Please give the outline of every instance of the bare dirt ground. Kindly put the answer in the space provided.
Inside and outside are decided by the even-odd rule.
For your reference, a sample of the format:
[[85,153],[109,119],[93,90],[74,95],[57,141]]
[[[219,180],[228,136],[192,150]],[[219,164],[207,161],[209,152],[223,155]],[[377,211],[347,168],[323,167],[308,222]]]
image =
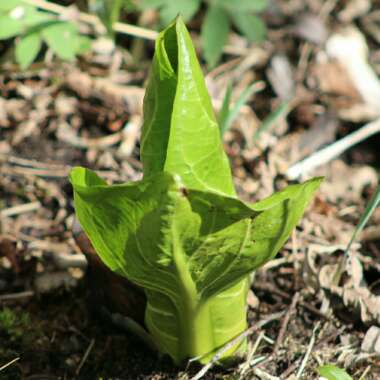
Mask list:
[[[379,181],[380,157],[380,134],[374,134],[353,147],[344,139],[344,151],[337,157],[324,160],[325,155],[317,155],[309,162],[317,167],[303,167],[299,173],[294,165],[326,148],[335,149],[341,140],[371,123],[379,133],[380,87],[380,2],[374,1],[369,9],[354,5],[367,1],[294,1],[278,1],[280,5],[265,16],[269,28],[267,41],[261,46],[251,45],[233,32],[223,62],[205,77],[216,109],[220,108],[227,83],[232,80],[234,99],[252,82],[256,82],[252,96],[224,137],[225,147],[231,162],[236,188],[243,199],[254,201],[269,195],[292,181],[319,174],[326,177],[321,189],[299,226],[278,256],[255,274],[249,299],[249,356],[229,369],[212,367],[203,379],[318,379],[316,370],[320,364],[332,363],[346,369],[354,379],[380,379],[380,337],[376,338],[376,327],[380,326],[380,208],[352,246],[350,260],[342,262],[343,253],[364,210]],[[177,369],[168,358],[158,356],[119,324],[112,323],[104,312],[103,298],[93,296],[109,292],[104,282],[94,282],[91,271],[87,272],[85,259],[72,234],[74,215],[71,187],[66,176],[72,166],[80,165],[95,169],[111,183],[140,179],[139,136],[142,120],[141,105],[153,44],[145,41],[143,56],[137,64],[127,51],[119,48],[104,56],[99,49],[75,63],[44,62],[22,73],[12,64],[4,62],[0,74],[0,358],[0,379],[190,379],[202,368],[194,364]],[[338,284],[331,280],[338,263],[343,263],[343,274]],[[363,70],[371,72],[363,88]],[[197,41],[198,31],[196,23],[190,27]]]

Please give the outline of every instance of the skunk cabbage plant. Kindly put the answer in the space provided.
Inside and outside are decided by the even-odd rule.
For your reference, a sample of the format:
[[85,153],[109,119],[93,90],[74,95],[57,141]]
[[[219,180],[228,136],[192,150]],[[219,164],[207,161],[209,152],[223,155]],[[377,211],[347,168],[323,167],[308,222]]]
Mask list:
[[[292,185],[266,199],[254,204],[247,204],[237,198],[233,184],[228,160],[224,152],[219,130],[202,74],[189,34],[179,17],[161,33],[156,41],[154,58],[144,101],[144,121],[141,140],[141,158],[143,165],[143,180],[136,182],[109,186],[92,171],[79,167],[72,170],[70,177],[74,190],[74,204],[79,221],[103,262],[111,269],[144,289],[147,297],[145,316],[146,327],[161,351],[170,355],[177,364],[187,358],[197,357],[201,363],[207,362],[217,350],[246,329],[246,301],[249,274],[275,256],[298,222],[322,179],[317,178],[298,185]],[[243,341],[228,350],[223,357],[227,359],[246,349]]]

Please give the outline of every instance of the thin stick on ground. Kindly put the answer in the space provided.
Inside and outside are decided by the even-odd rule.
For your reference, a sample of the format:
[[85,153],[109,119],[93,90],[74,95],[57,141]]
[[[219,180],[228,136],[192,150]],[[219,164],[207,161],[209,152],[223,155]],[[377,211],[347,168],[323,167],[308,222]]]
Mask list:
[[[124,23],[117,22],[113,24],[113,31],[142,38],[150,40],[155,40],[159,34],[155,31]],[[42,0],[23,0],[24,2],[35,6],[39,8],[58,14],[68,14],[68,8],[60,5]],[[103,27],[102,24],[97,16],[82,12],[79,12],[79,20],[85,23],[92,25],[96,27]]]
[[[270,284],[262,285],[255,283],[252,288],[259,290],[271,293],[273,293],[285,299],[286,300],[290,300],[291,296],[285,292],[281,290]],[[326,315],[319,310],[313,306],[309,304],[302,301],[299,301],[296,306],[300,306],[304,308],[314,314],[326,320],[330,320],[330,317]]]
[[299,292],[298,292],[294,294],[291,304],[289,307],[287,312],[282,320],[280,330],[273,349],[272,355],[276,355],[279,349],[283,343],[288,324],[290,319],[291,315],[295,312],[296,306],[299,300],[300,294]]
[[303,160],[293,165],[287,170],[286,174],[289,179],[294,180],[316,168],[329,162],[340,155],[345,151],[362,141],[377,133],[380,133],[380,118],[374,121],[365,125],[356,131],[339,140],[323,149],[320,150]]
[[4,365],[0,367],[0,371],[4,370],[5,369],[16,362],[20,359],[20,357],[16,357],[16,358],[12,360]]
[[296,375],[297,380],[298,379],[301,378],[303,372],[309,359],[311,353],[315,343],[315,339],[316,331],[319,327],[319,323],[317,323],[313,330],[311,339],[310,340],[306,353],[301,363],[301,365]]
[[222,347],[206,365],[193,377],[189,380],[200,380],[213,366],[213,365],[219,361],[225,352],[226,352],[234,346],[241,342],[242,340],[272,321],[280,319],[284,314],[284,312],[280,312],[271,315],[266,319],[260,321],[240,334]]
[[41,203],[37,201],[36,202],[32,202],[19,205],[8,208],[1,211],[0,212],[0,217],[8,217],[18,215],[24,213],[32,212],[37,210],[41,207]]
[[82,359],[77,368],[75,374],[78,376],[81,370],[81,369],[86,361],[93,348],[95,343],[95,339],[91,339],[90,343],[85,353],[82,358]]
[[26,298],[32,297],[35,295],[34,291],[22,291],[24,292],[12,293],[0,295],[0,303],[2,302],[11,301],[15,301]]

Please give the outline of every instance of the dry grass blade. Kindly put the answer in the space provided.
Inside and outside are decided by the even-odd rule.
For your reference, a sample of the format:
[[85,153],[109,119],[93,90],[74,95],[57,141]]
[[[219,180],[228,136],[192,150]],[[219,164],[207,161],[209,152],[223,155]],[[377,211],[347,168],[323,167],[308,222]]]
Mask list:
[[353,146],[375,134],[380,132],[380,118],[374,121],[365,125],[358,130],[350,134],[338,141],[315,153],[303,160],[293,165],[287,170],[286,174],[289,179],[294,180],[307,173],[317,167],[327,163],[341,154]]

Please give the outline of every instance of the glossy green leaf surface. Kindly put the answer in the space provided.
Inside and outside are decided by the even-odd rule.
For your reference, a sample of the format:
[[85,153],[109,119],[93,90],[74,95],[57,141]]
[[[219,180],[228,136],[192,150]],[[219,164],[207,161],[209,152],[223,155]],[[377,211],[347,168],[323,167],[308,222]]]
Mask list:
[[[144,177],[138,182],[109,186],[92,171],[77,167],[71,172],[70,179],[74,189],[74,204],[79,221],[102,260],[108,267],[143,288],[147,297],[145,320],[147,328],[162,352],[168,353],[177,364],[186,358],[197,357],[203,363],[207,362],[217,350],[246,329],[246,298],[248,287],[248,275],[273,257],[289,237],[321,181],[317,178],[299,185],[293,185],[255,204],[247,204],[237,199],[232,182],[230,170],[201,71],[188,33],[182,21],[178,19],[159,36],[144,103],[144,121],[141,149]],[[244,351],[245,341],[224,353],[224,359],[232,356],[240,349]]]
[[185,185],[194,189],[207,190],[230,195],[235,195],[229,164],[222,145],[219,129],[199,64],[188,32],[182,20],[179,19],[160,34],[156,42],[156,49],[151,72],[144,101],[144,123],[142,132],[141,155],[145,177],[163,171],[180,175]]

